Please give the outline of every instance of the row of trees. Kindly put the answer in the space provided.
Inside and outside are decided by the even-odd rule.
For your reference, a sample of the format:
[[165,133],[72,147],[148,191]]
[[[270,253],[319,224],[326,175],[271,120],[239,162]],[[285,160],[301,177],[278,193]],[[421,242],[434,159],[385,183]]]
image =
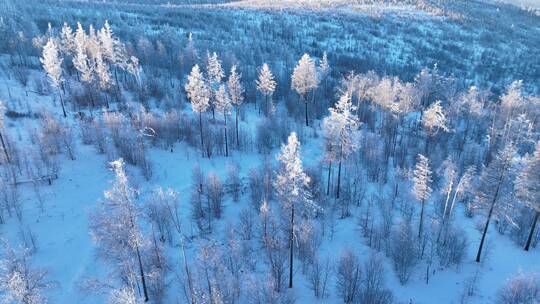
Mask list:
[[[97,31],[90,25],[87,33],[79,22],[75,33],[66,22],[57,35],[49,23],[49,29],[45,36],[41,37],[36,41],[38,45],[43,44],[42,56],[40,60],[53,88],[57,89],[59,94],[64,117],[67,116],[63,95],[66,91],[66,76],[75,74],[78,81],[85,87],[89,94],[91,109],[103,104],[97,100],[101,96],[95,96],[94,91],[97,89],[103,92],[107,92],[114,86],[116,97],[118,101],[121,88],[119,81],[118,70],[127,71],[135,78],[136,82],[140,83],[140,71],[138,58],[128,55],[124,45],[114,35],[109,23],[105,21],[103,28]],[[109,108],[108,96],[104,94],[105,106]]]

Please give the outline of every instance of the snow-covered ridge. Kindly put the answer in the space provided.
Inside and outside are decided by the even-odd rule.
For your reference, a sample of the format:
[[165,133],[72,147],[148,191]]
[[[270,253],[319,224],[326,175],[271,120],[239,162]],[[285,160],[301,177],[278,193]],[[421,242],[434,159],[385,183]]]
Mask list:
[[234,2],[226,3],[219,6],[239,8],[270,9],[275,9],[279,10],[286,9],[330,10],[337,10],[347,12],[354,12],[374,14],[393,13],[402,15],[421,14],[425,14],[435,16],[445,16],[458,17],[457,15],[447,12],[442,5],[436,5],[424,0],[407,0],[403,1],[387,0],[276,0],[272,1],[260,0],[241,0]]
[[528,8],[533,9],[540,10],[540,1],[536,0],[493,0],[494,2],[505,3],[514,5],[518,6],[522,8]]

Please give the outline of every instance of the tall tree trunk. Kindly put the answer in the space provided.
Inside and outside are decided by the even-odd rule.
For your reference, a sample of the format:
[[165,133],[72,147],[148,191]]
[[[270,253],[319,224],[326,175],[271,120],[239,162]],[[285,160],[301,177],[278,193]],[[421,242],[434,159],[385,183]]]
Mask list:
[[202,117],[202,112],[199,112],[199,117],[200,133],[201,149],[202,155],[204,158],[204,145],[203,134]]
[[425,148],[424,153],[424,154],[427,158],[429,154],[430,137],[428,133],[426,136]]
[[184,268],[185,270],[188,283],[189,293],[190,291],[190,297],[189,301],[191,304],[195,304],[195,295],[191,274],[189,270],[189,268],[186,257],[185,249],[182,235],[180,235],[181,240],[182,256],[183,254]]
[[2,133],[0,133],[0,141],[2,145],[3,150],[6,158],[7,163],[10,164],[11,164],[11,162],[6,145],[3,137]]
[[540,212],[536,210],[535,214],[531,228],[528,236],[526,244],[524,250],[527,251],[529,250],[530,246],[534,233],[538,219],[540,215]]
[[336,199],[339,199],[340,193],[340,187],[341,171],[343,155],[343,147],[344,146],[340,145],[339,166],[338,164],[338,176],[336,194]]
[[483,231],[481,241],[478,250],[476,258],[476,262],[480,262],[481,258],[481,254],[483,249],[483,244],[484,246],[485,239],[488,229],[490,221],[494,207],[495,203],[495,200],[493,200],[488,215]]
[[225,156],[228,157],[228,143],[227,126],[227,118],[225,112],[224,115],[224,125],[225,141]]
[[236,130],[236,141],[237,149],[239,149],[239,124],[238,120],[239,112],[239,105],[236,109],[236,116],[235,120]]
[[305,118],[306,126],[309,126],[308,115],[308,105],[307,100],[304,100],[305,106]]
[[420,221],[419,225],[419,229],[418,238],[420,239],[422,234],[423,226],[423,218],[425,206],[425,199],[422,199],[421,206]]
[[493,198],[489,211],[485,226],[483,232],[481,240],[477,254],[476,260],[479,264],[481,258],[481,254],[483,247],[488,228],[492,215],[496,201],[497,201],[499,190],[505,174],[507,163],[506,161],[505,164],[501,173],[499,177],[496,190],[494,194]]
[[338,168],[338,177],[337,184],[336,195],[336,199],[339,199],[340,193],[340,181],[341,173],[342,161],[340,157]]
[[447,195],[443,212],[441,223],[438,234],[437,239],[437,243],[439,243],[442,231],[443,231],[444,227],[446,224],[446,216],[448,208],[448,205],[450,197],[452,190],[453,182],[452,182],[449,190],[447,193]]
[[291,207],[291,222],[289,242],[290,250],[290,255],[289,276],[289,286],[287,287],[292,288],[293,286],[293,250],[294,242],[293,244],[294,230],[294,214],[295,210],[294,208],[294,204],[292,204]]
[[115,85],[115,93],[117,102],[121,101],[120,100],[120,87],[117,72],[117,67],[114,68]]
[[136,245],[136,251],[139,265],[141,281],[142,282],[144,297],[144,301],[147,302],[148,302],[148,295],[146,283],[143,266],[142,261],[140,254],[138,245]]
[[61,91],[60,94],[60,100],[63,113],[63,115],[66,119],[67,116],[64,103],[63,96],[61,95],[63,95]]
[[270,110],[269,111],[268,99],[268,95],[265,95],[265,104],[264,108],[265,108],[264,112],[266,113],[263,113],[267,116],[269,116]]
[[328,172],[327,183],[327,188],[326,195],[329,195],[330,189],[331,172],[332,168],[332,162],[329,162]]

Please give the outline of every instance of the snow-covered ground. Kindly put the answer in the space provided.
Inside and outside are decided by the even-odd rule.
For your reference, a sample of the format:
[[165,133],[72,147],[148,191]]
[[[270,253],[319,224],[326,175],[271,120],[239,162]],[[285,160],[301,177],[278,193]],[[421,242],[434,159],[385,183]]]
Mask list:
[[[88,213],[100,199],[114,177],[104,155],[98,155],[92,146],[86,146],[79,143],[76,160],[61,159],[60,177],[49,186],[39,187],[44,211],[38,208],[36,193],[29,184],[20,188],[24,207],[24,218],[20,221],[13,217],[0,227],[0,234],[15,243],[19,242],[22,235],[33,235],[37,242],[37,250],[34,256],[34,264],[48,269],[51,280],[58,284],[50,293],[51,303],[104,303],[103,295],[89,294],[81,290],[81,285],[89,278],[103,276],[107,269],[97,259],[94,246],[89,233]],[[506,279],[519,271],[540,272],[540,261],[537,249],[532,252],[526,252],[492,227],[489,233],[486,260],[480,264],[473,262],[480,236],[478,225],[482,219],[464,217],[464,209],[460,205],[456,211],[456,225],[464,229],[469,240],[469,247],[463,264],[459,267],[442,270],[436,266],[432,268],[429,284],[425,282],[425,265],[420,264],[407,284],[402,286],[397,279],[388,260],[384,261],[387,285],[393,292],[397,300],[402,303],[429,304],[434,302],[444,304],[460,303],[460,297],[474,284],[475,294],[467,303],[494,304],[496,291],[504,284]],[[142,197],[157,187],[170,187],[181,194],[181,215],[184,221],[184,229],[188,235],[195,235],[190,219],[189,188],[193,166],[198,165],[206,172],[215,172],[225,181],[227,164],[240,163],[242,179],[246,177],[250,169],[259,166],[264,159],[261,155],[233,152],[232,157],[200,158],[200,152],[181,143],[171,150],[151,149],[150,156],[153,166],[153,176],[148,182],[141,176],[137,168],[127,167],[131,183],[141,190]],[[333,238],[327,230],[320,251],[321,256],[328,256],[332,262],[337,261],[342,248],[351,248],[360,254],[361,261],[366,259],[373,251],[364,244],[358,223],[362,210],[353,208],[353,217],[337,221]],[[339,303],[340,299],[333,291],[335,284],[333,280],[329,283],[330,298],[318,299],[314,297],[304,276],[298,270],[295,275],[297,282],[295,292],[297,303]],[[236,224],[240,210],[249,207],[245,194],[239,204],[226,199],[224,218],[219,222],[216,237],[226,232],[226,228]],[[308,133],[302,149],[305,166],[318,165],[320,158],[321,138],[314,138]],[[11,81],[12,87],[10,93],[13,99],[25,99],[25,92]],[[16,120],[9,122],[10,132],[17,132],[23,122]],[[247,115],[246,125],[254,124],[258,117],[253,110],[253,115]],[[37,111],[38,103],[30,102],[28,107],[31,112]],[[179,247],[172,247],[167,252],[174,257]],[[274,161],[277,150],[265,159]],[[199,241],[195,240],[189,247],[194,251]],[[373,184],[368,192],[377,192]],[[174,267],[181,267],[180,261],[176,260]],[[2,90],[2,98],[6,98],[6,91]],[[50,107],[59,115],[57,107]]]
[[[99,154],[95,146],[82,144],[79,120],[71,110],[67,120],[62,117],[58,99],[52,97],[52,91],[47,95],[39,95],[32,80],[24,87],[7,73],[0,72],[0,100],[4,100],[12,114],[4,121],[5,131],[24,155],[30,155],[34,145],[28,132],[38,127],[38,114],[48,110],[75,130],[75,160],[59,153],[59,176],[50,185],[45,181],[38,183],[21,183],[17,188],[22,206],[22,219],[10,215],[0,226],[0,239],[7,239],[10,244],[29,247],[34,241],[35,251],[32,257],[32,266],[45,268],[55,287],[46,292],[50,303],[66,304],[77,303],[85,304],[106,303],[107,294],[93,293],[83,289],[84,283],[93,278],[106,279],[111,267],[97,256],[97,247],[90,234],[90,212],[94,210],[115,177],[108,163],[112,155]],[[412,304],[495,303],[498,290],[512,276],[520,271],[540,273],[540,255],[538,246],[527,253],[506,234],[499,233],[495,224],[490,225],[482,263],[474,262],[485,217],[480,212],[471,217],[466,216],[465,206],[459,202],[453,214],[453,225],[463,230],[468,246],[462,263],[457,267],[444,268],[435,263],[427,270],[426,260],[420,260],[406,285],[399,283],[390,257],[369,247],[360,225],[368,199],[363,199],[358,206],[352,204],[350,216],[343,218],[334,217],[335,222],[325,224],[325,229],[317,232],[322,242],[317,254],[336,264],[344,247],[352,249],[364,263],[374,253],[383,260],[385,286],[392,291],[397,303]],[[247,181],[251,170],[267,162],[275,166],[279,148],[274,148],[267,156],[249,149],[238,151],[232,148],[230,157],[219,156],[201,157],[201,152],[183,140],[167,148],[149,147],[147,152],[152,168],[152,176],[146,180],[139,167],[128,165],[127,170],[130,184],[137,189],[138,204],[144,207],[151,192],[160,187],[173,189],[180,194],[180,214],[188,261],[195,267],[199,247],[204,244],[212,243],[222,246],[228,233],[239,224],[242,210],[252,210]],[[205,174],[212,172],[227,184],[227,168],[234,163],[239,165],[243,191],[239,202],[234,202],[229,194],[225,195],[223,215],[215,221],[214,232],[209,235],[199,236],[192,217],[192,169],[198,165]],[[324,170],[322,162],[324,148],[321,133],[322,121],[315,119],[309,127],[304,127],[303,121],[295,121],[292,115],[279,118],[291,125],[291,131],[298,132],[302,147],[301,157],[304,167]],[[273,9],[294,8],[353,10],[373,12],[374,7],[362,4],[351,5],[349,0],[302,1],[282,0],[273,2],[261,0],[242,0],[224,6]],[[162,303],[184,303],[179,280],[183,268],[180,243],[176,239],[163,246],[171,264],[166,295]],[[342,302],[336,291],[336,278],[332,274],[328,287],[329,298],[318,299],[314,296],[305,273],[299,265],[295,270],[295,287],[293,291],[297,304]],[[242,130],[252,135],[263,118],[250,100],[244,107],[245,111],[241,123]],[[389,166],[389,183],[384,185],[363,181],[362,187],[366,192],[365,197],[385,196],[391,187],[393,168]],[[389,5],[375,9],[402,15],[427,14],[412,5]],[[428,205],[426,225],[436,222],[434,202],[440,202],[438,190]],[[404,182],[400,202],[417,204],[409,195],[411,182]],[[405,37],[395,37],[393,50],[404,48]],[[260,249],[255,255],[258,271],[266,258]],[[28,71],[31,80],[44,78],[41,70]],[[179,112],[190,118],[195,117],[188,103]],[[157,101],[152,97],[148,103],[148,110],[159,112]],[[182,84],[174,78],[173,91],[181,91]],[[321,199],[330,204],[337,204],[329,195]],[[284,112],[285,100],[279,100],[278,109]],[[421,145],[421,139],[416,138],[411,149]],[[432,33],[428,23],[419,30]],[[405,118],[419,119],[421,115],[417,112]],[[381,32],[379,39],[394,39]],[[358,164],[343,167],[345,172]],[[259,240],[253,240],[255,247],[259,249]],[[219,123],[219,117],[215,122],[205,121],[210,125]],[[415,210],[414,224],[420,210]],[[102,112],[96,110],[93,114],[99,116]],[[382,132],[367,135],[381,136]],[[399,213],[397,207],[391,212]]]

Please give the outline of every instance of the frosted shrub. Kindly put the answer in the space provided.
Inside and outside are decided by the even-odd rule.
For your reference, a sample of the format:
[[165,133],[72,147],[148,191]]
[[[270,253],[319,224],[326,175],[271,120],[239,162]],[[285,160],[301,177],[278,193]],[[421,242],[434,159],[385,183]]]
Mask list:
[[327,297],[328,293],[328,282],[333,272],[333,266],[330,261],[330,257],[326,257],[323,261],[317,256],[315,256],[309,268],[308,273],[308,280],[310,289],[313,291],[316,298],[323,298]]
[[359,288],[361,277],[361,267],[357,255],[349,249],[344,249],[341,254],[336,267],[337,276],[336,287],[338,295],[342,298],[343,302],[349,304],[354,303],[357,301],[359,294]]
[[273,133],[272,131],[273,127],[268,119],[262,119],[259,123],[256,128],[256,145],[260,153],[264,154],[268,154],[275,146],[275,141],[273,137]]
[[256,215],[251,208],[247,208],[240,211],[239,216],[238,233],[239,233],[242,240],[251,240],[253,235],[253,232],[255,224],[254,220]]
[[402,285],[406,284],[411,276],[417,263],[418,258],[417,249],[417,241],[412,230],[410,223],[405,222],[400,224],[396,230],[393,233],[390,249],[390,256],[392,260],[394,268],[399,280]]
[[440,242],[437,248],[437,252],[440,262],[441,266],[446,267],[454,265],[459,266],[462,262],[465,257],[467,249],[468,241],[465,233],[463,230],[459,229],[449,226],[445,232],[444,238]]
[[216,174],[212,172],[208,174],[207,181],[207,194],[212,214],[217,219],[221,218],[223,206],[223,202],[224,192],[223,185],[220,179]]
[[540,302],[540,281],[535,273],[518,273],[508,280],[505,286],[504,286],[498,290],[496,304],[535,304]]
[[382,258],[374,254],[372,254],[365,263],[363,269],[363,275],[359,292],[359,303],[380,304],[389,304],[393,302],[393,295],[391,291],[385,287],[384,277],[386,272],[385,271]]
[[237,164],[232,164],[227,166],[227,186],[228,190],[230,193],[234,202],[238,202],[242,191],[242,182],[239,175],[239,165]]

